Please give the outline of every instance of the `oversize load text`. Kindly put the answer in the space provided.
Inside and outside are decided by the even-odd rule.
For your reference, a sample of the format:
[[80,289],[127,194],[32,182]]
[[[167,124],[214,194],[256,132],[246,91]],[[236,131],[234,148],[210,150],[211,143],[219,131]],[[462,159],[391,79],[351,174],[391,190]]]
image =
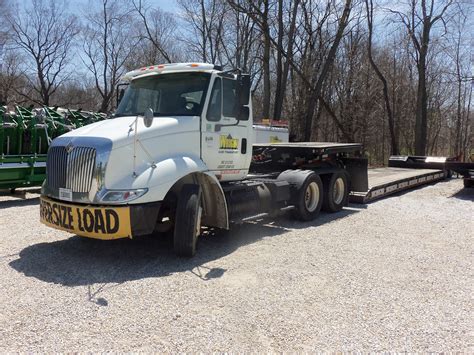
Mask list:
[[48,223],[73,232],[84,232],[93,233],[112,234],[117,233],[120,227],[120,221],[118,213],[112,209],[91,209],[74,207],[47,201],[40,199],[40,211],[41,219]]

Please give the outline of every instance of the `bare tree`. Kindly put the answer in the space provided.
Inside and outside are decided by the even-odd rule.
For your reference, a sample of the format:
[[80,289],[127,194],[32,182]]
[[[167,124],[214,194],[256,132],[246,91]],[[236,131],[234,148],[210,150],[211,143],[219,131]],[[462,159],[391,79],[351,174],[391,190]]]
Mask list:
[[2,60],[2,64],[0,72],[0,101],[5,104],[14,101],[20,101],[14,96],[20,89],[20,87],[24,86],[24,77],[20,74],[22,74],[20,69],[21,57],[19,54],[12,51],[7,51],[3,56]]
[[[323,85],[329,73],[331,67],[336,57],[336,53],[349,21],[352,8],[352,0],[346,0],[344,6],[343,11],[338,20],[338,25],[337,30],[327,55],[322,65],[319,73],[314,73],[312,80],[311,90],[314,96],[321,101]],[[304,141],[310,141],[313,130],[313,118],[316,105],[316,100],[312,100],[309,104],[304,120],[305,124],[305,128]]]
[[140,32],[140,37],[150,42],[154,50],[159,58],[155,59],[161,61],[161,57],[165,61],[169,63],[173,62],[175,57],[172,52],[173,48],[172,42],[175,40],[177,24],[172,15],[158,8],[152,8],[146,4],[143,0],[132,0],[132,5],[135,11],[139,16],[145,30]]
[[199,56],[201,61],[219,64],[223,64],[224,50],[223,51],[224,42],[223,38],[225,23],[228,7],[223,0],[178,0],[178,3],[183,12],[183,20],[188,26],[188,31],[183,35],[181,39],[184,44],[191,49],[194,55]]
[[38,96],[28,98],[43,105],[50,105],[51,97],[57,90],[69,77],[67,67],[69,60],[72,56],[72,49],[75,38],[78,33],[77,19],[73,16],[66,13],[66,7],[65,2],[52,0],[32,0],[23,11],[18,10],[7,18],[11,27],[11,40],[33,61],[34,65],[26,64],[25,69],[27,79]]
[[[295,33],[297,22],[300,0],[296,0],[290,2],[290,6],[287,10],[290,15],[288,29],[285,28],[284,13],[285,12],[283,0],[278,0],[278,31],[277,50],[276,73],[276,80],[274,112],[273,119],[280,120],[282,113],[283,103],[285,96],[290,66],[293,56],[293,50],[295,39]],[[287,35],[286,46],[286,55],[285,57],[282,50],[285,36],[285,33]]]
[[132,30],[133,26],[130,22],[131,9],[128,9],[124,1],[119,1],[101,0],[100,7],[95,8],[92,1],[85,16],[87,26],[84,30],[84,51],[83,60],[89,72],[93,75],[96,89],[101,98],[101,102],[98,108],[100,112],[108,112],[112,109],[116,86],[125,70],[125,64],[137,44],[137,41]]
[[426,155],[427,139],[427,110],[428,104],[427,81],[427,58],[429,50],[431,32],[434,25],[438,22],[444,22],[444,16],[446,12],[453,3],[453,0],[445,0],[439,2],[443,5],[437,7],[434,0],[410,0],[409,9],[407,13],[390,9],[391,12],[397,15],[399,19],[405,27],[412,42],[415,52],[415,58],[418,76],[415,135],[415,155]]
[[256,1],[252,0],[227,0],[228,2],[234,10],[245,14],[253,19],[258,26],[261,32],[263,52],[261,61],[263,81],[263,110],[262,114],[264,118],[270,118],[271,94],[271,72],[270,65],[272,40],[271,35],[271,23],[270,8],[275,6],[275,1],[269,0],[260,0]]
[[374,9],[373,4],[373,0],[365,0],[366,10],[367,14],[368,36],[368,46],[367,44],[368,57],[370,64],[383,86],[383,95],[385,104],[386,112],[390,134],[391,142],[391,154],[398,155],[399,153],[398,143],[395,130],[395,125],[393,113],[390,101],[388,85],[387,81],[385,77],[375,62],[373,58],[372,48],[373,26],[373,15]]
[[447,54],[452,57],[455,68],[454,76],[456,85],[456,107],[454,141],[454,153],[458,156],[464,156],[468,154],[466,144],[469,133],[469,119],[472,90],[472,86],[471,82],[473,78],[469,77],[470,70],[469,65],[471,64],[469,60],[470,51],[463,48],[463,44],[468,40],[463,40],[464,33],[464,29],[468,24],[466,15],[460,10],[458,19],[450,42],[454,45],[454,49]]

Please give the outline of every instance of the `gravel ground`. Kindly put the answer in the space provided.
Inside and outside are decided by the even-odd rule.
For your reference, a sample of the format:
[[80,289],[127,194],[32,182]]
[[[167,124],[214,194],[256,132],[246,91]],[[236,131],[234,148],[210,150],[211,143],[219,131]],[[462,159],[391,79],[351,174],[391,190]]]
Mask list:
[[26,193],[23,198],[0,195],[0,351],[43,352],[110,351],[259,351],[386,351],[473,352],[473,282],[474,190],[462,190],[462,180],[451,180],[365,205],[353,205],[336,215],[323,214],[313,223],[296,223],[283,215],[274,222],[267,220],[237,226],[229,233],[211,234],[202,238],[197,256],[192,259],[176,259],[168,243],[158,238],[147,238],[106,242],[81,238],[47,228],[38,222],[38,194]]

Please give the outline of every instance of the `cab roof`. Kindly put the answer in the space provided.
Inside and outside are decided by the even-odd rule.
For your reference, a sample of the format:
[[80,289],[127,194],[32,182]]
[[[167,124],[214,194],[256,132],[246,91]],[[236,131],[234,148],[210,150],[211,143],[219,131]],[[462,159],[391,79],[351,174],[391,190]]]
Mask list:
[[131,71],[127,73],[122,77],[122,81],[130,81],[139,77],[151,75],[156,74],[176,72],[204,72],[221,71],[222,68],[213,64],[205,63],[171,63],[167,64],[163,64],[155,65],[144,67]]

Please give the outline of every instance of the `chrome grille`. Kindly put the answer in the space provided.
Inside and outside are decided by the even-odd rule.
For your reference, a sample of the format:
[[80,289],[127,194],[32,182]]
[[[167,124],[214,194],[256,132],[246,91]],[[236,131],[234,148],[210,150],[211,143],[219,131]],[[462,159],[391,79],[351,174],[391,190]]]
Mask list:
[[47,165],[47,186],[54,189],[65,188],[71,189],[74,192],[86,193],[90,191],[95,163],[96,157],[96,148],[75,146],[68,154],[66,147],[62,146],[53,146],[48,150]]

